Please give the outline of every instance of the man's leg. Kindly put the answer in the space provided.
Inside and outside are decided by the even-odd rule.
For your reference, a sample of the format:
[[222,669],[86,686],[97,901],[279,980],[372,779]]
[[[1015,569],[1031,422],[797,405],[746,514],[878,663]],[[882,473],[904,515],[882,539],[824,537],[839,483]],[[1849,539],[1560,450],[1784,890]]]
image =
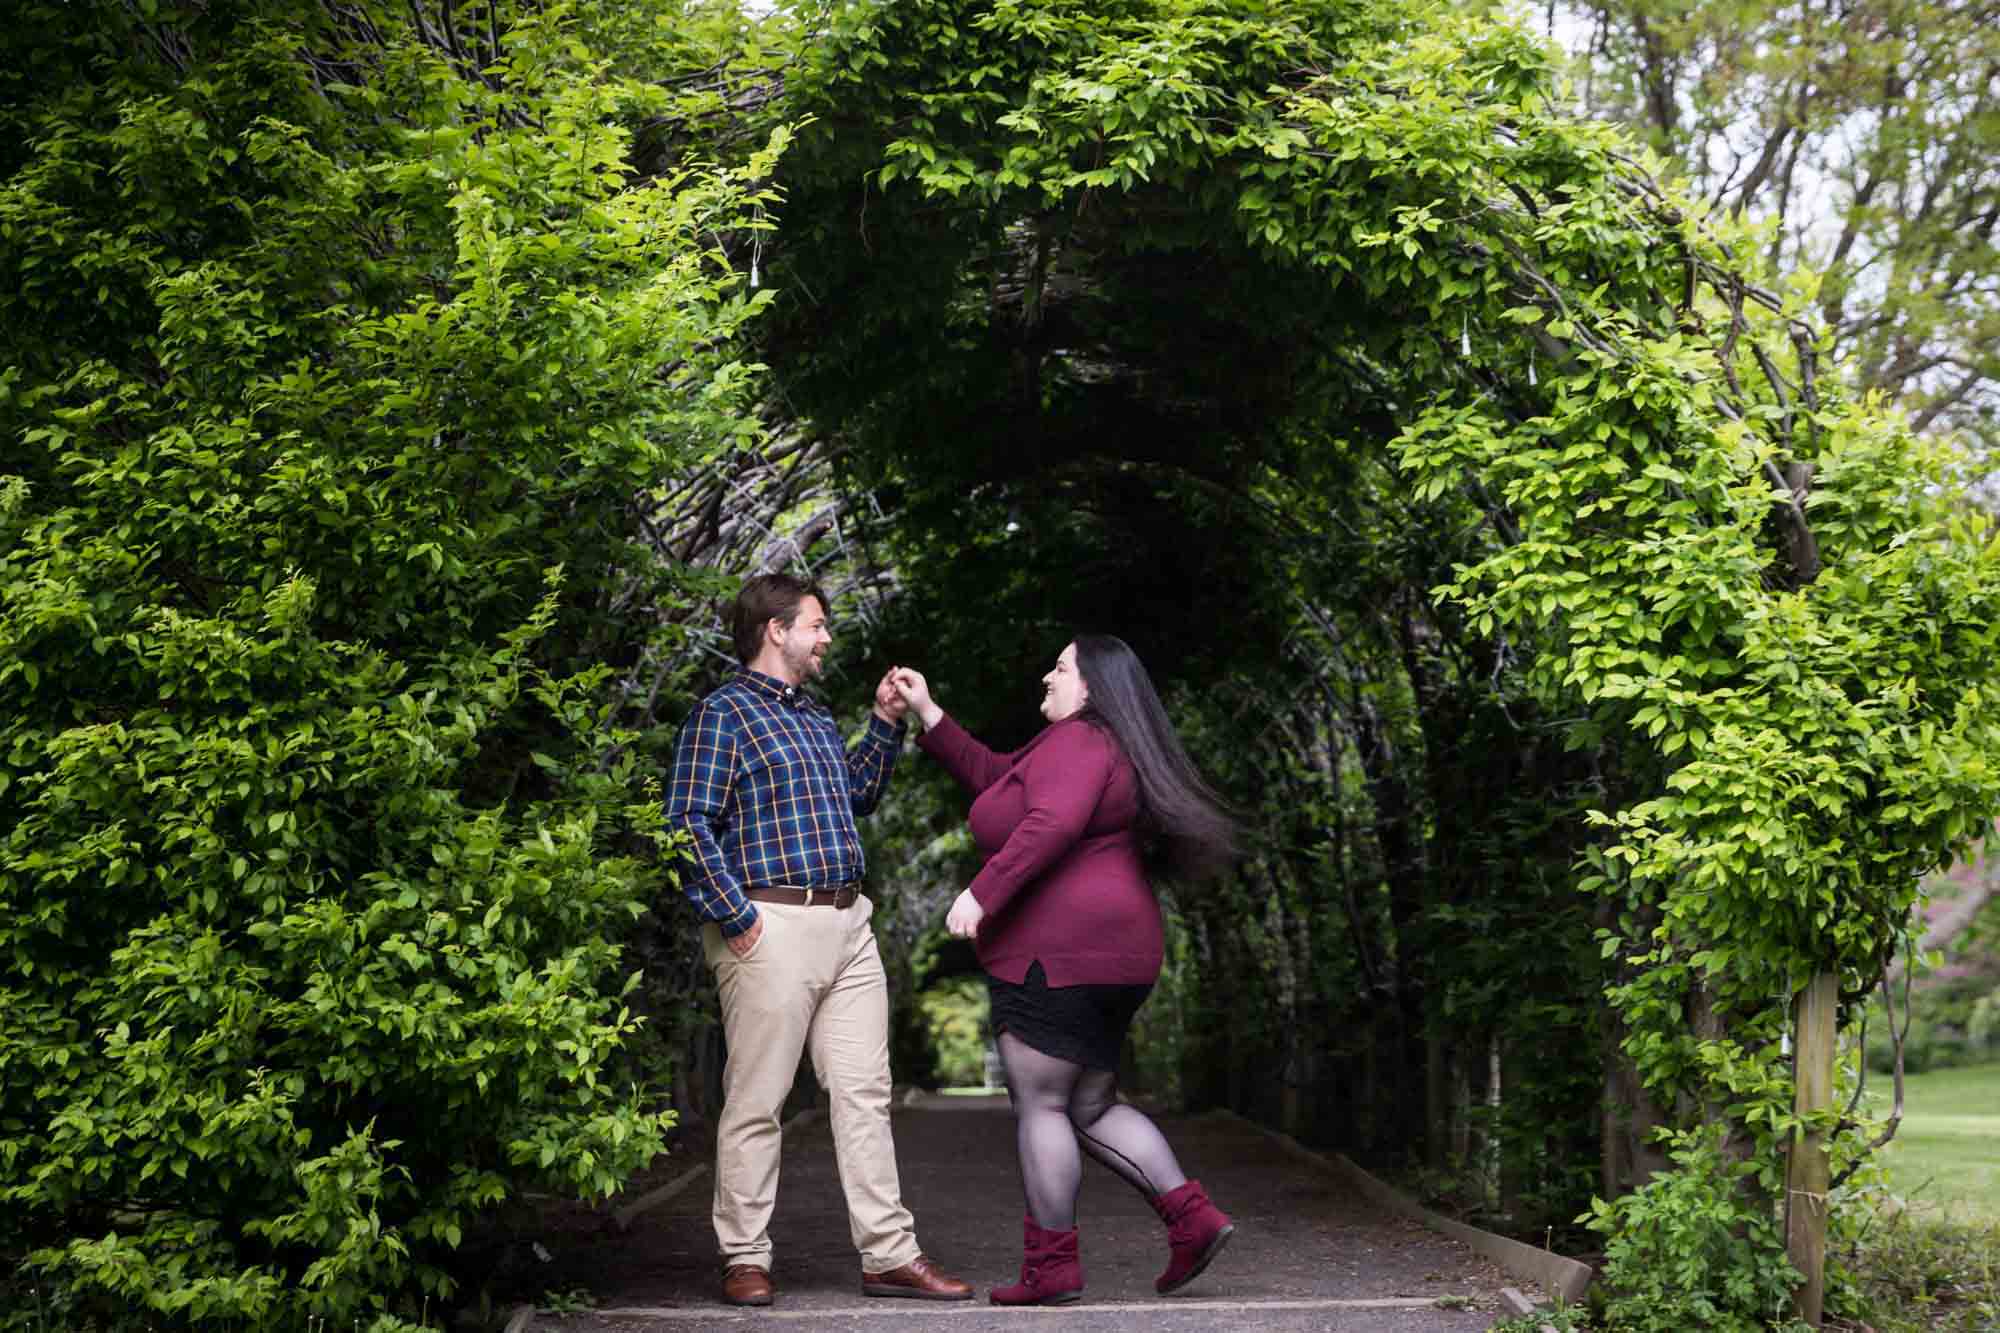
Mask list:
[[829,931],[829,943],[838,942],[837,968],[812,1020],[809,1040],[817,1077],[830,1094],[832,1127],[838,1167],[849,1210],[851,1236],[866,1273],[881,1273],[907,1265],[920,1254],[911,1214],[902,1201],[890,1120],[892,1088],[888,1052],[888,1001],[886,980],[869,920],[873,905],[864,900],[838,913],[841,928]]
[[704,952],[716,973],[727,1049],[724,1077],[724,1105],[718,1122],[713,1220],[724,1266],[747,1264],[770,1271],[772,1247],[768,1227],[775,1206],[781,1147],[781,1111],[791,1089],[811,1019],[811,995],[804,972],[810,950],[802,948],[802,927],[792,913],[810,910],[760,905],[763,934],[748,959],[736,959],[712,925],[704,928]]

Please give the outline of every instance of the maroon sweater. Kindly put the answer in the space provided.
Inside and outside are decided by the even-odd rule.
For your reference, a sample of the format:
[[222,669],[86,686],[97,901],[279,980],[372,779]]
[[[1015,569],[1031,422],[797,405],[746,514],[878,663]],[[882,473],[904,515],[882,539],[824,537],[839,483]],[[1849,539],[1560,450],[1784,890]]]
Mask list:
[[969,888],[987,914],[976,937],[977,956],[989,974],[1019,984],[1035,960],[1041,961],[1049,985],[1153,983],[1164,959],[1160,905],[1142,873],[1135,828],[1140,806],[1135,772],[1114,738],[1088,722],[1072,718],[1049,725],[1022,749],[1006,755],[993,752],[946,716],[919,739],[918,746],[942,764],[975,798],[968,818],[975,842],[986,861]]

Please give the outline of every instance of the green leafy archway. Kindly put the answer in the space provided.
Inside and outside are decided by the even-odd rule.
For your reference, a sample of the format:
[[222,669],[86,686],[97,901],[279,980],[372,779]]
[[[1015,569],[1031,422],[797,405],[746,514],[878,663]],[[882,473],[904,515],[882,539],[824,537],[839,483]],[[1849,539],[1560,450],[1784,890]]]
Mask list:
[[[979,720],[1020,719],[1005,681],[1077,623],[1119,628],[1174,682],[1210,759],[1258,808],[1259,852],[1229,890],[1179,899],[1215,1029],[1204,1092],[1444,1157],[1473,1050],[1453,1050],[1453,1031],[1511,1029],[1531,1130],[1600,1097],[1638,1108],[1597,1124],[1605,1198],[1712,1150],[1751,1164],[1735,1221],[1773,1245],[1783,1146],[1797,1129],[1784,1037],[1794,995],[1827,974],[1850,1003],[1875,985],[1903,936],[1920,879],[1984,827],[1994,807],[1991,609],[1996,586],[1989,525],[1954,499],[1948,456],[1828,377],[1819,360],[1811,275],[1763,273],[1754,236],[1679,199],[1618,132],[1568,117],[1546,49],[1488,13],[1351,0],[1323,4],[855,5],[823,15],[775,109],[807,124],[783,169],[784,227],[763,261],[782,293],[769,355],[791,409],[849,443],[858,477],[890,506],[906,581],[902,654],[940,660]],[[1600,1086],[1534,1048],[1535,1030],[1589,1048],[1602,994],[1619,1051]],[[1873,1131],[1857,1119],[1814,1111],[1844,1177]],[[1761,1270],[1751,1309],[1786,1289],[1776,1263]]]

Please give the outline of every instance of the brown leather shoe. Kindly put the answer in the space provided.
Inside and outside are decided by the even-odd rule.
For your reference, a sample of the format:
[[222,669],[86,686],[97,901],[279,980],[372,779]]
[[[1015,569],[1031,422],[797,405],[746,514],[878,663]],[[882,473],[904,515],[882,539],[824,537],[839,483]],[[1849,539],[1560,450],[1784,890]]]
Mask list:
[[773,1303],[774,1289],[766,1270],[752,1265],[732,1265],[726,1269],[723,1279],[722,1296],[726,1303],[739,1306],[768,1306]]
[[927,1257],[920,1255],[906,1265],[883,1273],[863,1273],[862,1288],[865,1297],[901,1297],[945,1301],[970,1300],[974,1294],[971,1284],[945,1273]]

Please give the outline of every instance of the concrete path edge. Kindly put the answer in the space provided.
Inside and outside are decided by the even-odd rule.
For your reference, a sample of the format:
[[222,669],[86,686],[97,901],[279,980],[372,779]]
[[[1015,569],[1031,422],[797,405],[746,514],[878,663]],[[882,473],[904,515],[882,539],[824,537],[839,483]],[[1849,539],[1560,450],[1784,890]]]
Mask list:
[[[1517,1316],[1534,1316],[1540,1307],[1535,1302],[1514,1287],[1509,1286],[1502,1289],[1502,1299]],[[1560,1333],[1553,1325],[1546,1322],[1540,1322],[1536,1333]]]
[[1323,1154],[1302,1146],[1293,1138],[1225,1108],[1208,1114],[1236,1121],[1270,1138],[1291,1155],[1341,1178],[1385,1209],[1414,1220],[1460,1242],[1524,1282],[1535,1284],[1563,1305],[1579,1303],[1594,1276],[1590,1267],[1578,1261],[1450,1219],[1427,1209],[1363,1169],[1341,1154]]

